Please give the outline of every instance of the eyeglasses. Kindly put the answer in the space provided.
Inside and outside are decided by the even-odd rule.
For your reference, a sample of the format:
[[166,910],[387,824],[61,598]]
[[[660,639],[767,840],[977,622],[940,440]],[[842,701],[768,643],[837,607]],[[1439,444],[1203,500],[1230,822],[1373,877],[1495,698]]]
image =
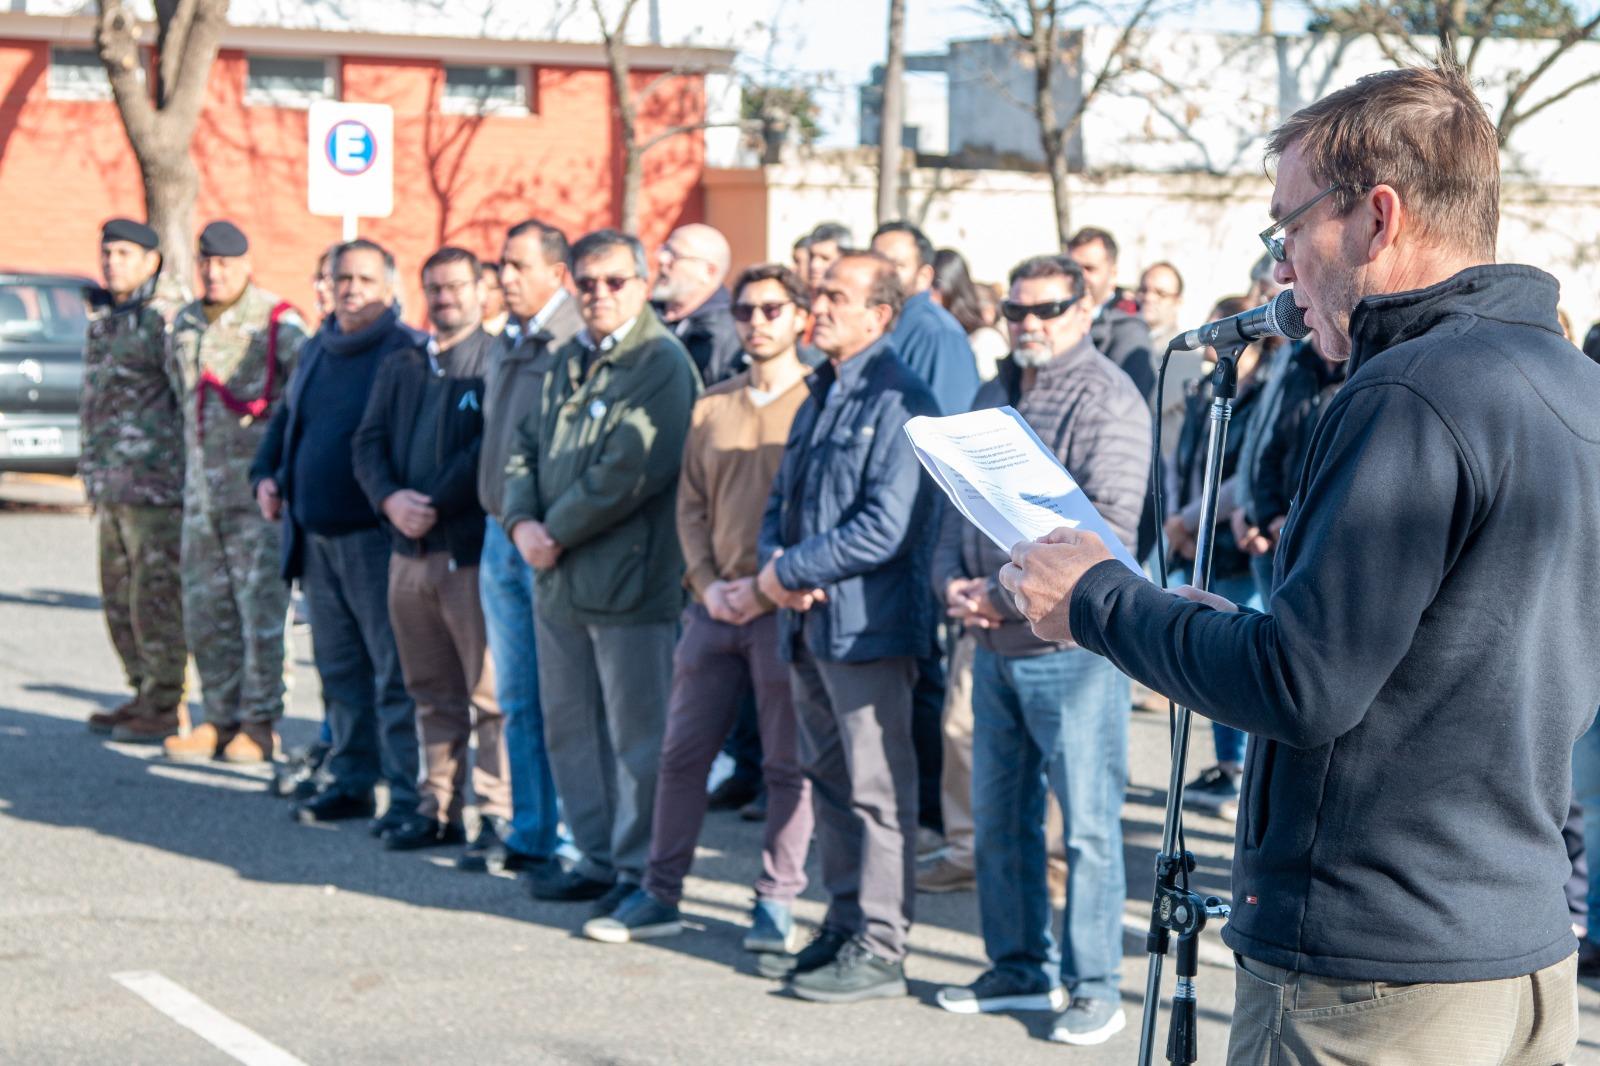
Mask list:
[[[1345,183],[1339,182],[1330,185],[1315,196],[1263,231],[1259,235],[1268,253],[1274,261],[1281,263],[1286,261],[1286,251],[1283,237],[1277,235],[1295,220],[1309,211],[1324,199],[1339,189],[1352,187]],[[1367,187],[1360,187],[1362,192]]]
[[1000,311],[1004,318],[1011,322],[1020,323],[1031,315],[1045,321],[1056,318],[1063,314],[1081,298],[1075,296],[1064,300],[1033,304],[1021,304],[1008,300],[1001,302]]
[[575,286],[582,295],[589,296],[594,295],[602,283],[613,294],[620,292],[628,283],[637,279],[637,274],[628,276],[582,276],[574,279]]
[[758,310],[764,321],[771,322],[776,320],[783,312],[786,307],[793,306],[793,301],[781,301],[783,302],[749,303],[737,303],[732,306],[731,311],[733,318],[739,323],[748,323],[752,321]]

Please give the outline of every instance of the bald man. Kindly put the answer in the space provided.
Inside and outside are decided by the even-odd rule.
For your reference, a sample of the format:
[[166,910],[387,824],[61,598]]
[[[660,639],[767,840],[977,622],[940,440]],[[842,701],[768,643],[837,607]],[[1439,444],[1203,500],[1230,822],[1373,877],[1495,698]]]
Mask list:
[[651,300],[663,320],[689,351],[706,386],[725,380],[744,370],[741,347],[731,313],[731,297],[723,283],[729,272],[731,254],[727,239],[715,228],[702,224],[690,224],[674,230],[657,254],[658,271]]

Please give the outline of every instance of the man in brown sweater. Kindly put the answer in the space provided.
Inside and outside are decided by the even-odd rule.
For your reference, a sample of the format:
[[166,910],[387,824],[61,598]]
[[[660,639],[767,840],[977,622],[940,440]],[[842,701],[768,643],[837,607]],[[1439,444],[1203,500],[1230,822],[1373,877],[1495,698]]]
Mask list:
[[795,948],[792,902],[805,886],[804,865],[813,821],[806,780],[800,767],[788,669],[779,654],[775,606],[756,590],[757,543],[766,502],[797,410],[809,394],[805,381],[809,371],[796,350],[809,318],[809,296],[803,282],[787,266],[767,265],[748,269],[734,284],[732,310],[749,369],[705,393],[694,407],[678,489],[677,526],[686,566],[685,582],[696,600],[684,614],[657,783],[649,863],[643,886],[612,913],[586,923],[583,933],[593,939],[617,943],[681,932],[678,906],[708,803],[703,782],[750,689],[756,697],[768,800],[762,874],[755,882],[756,899],[745,949],[786,954]]

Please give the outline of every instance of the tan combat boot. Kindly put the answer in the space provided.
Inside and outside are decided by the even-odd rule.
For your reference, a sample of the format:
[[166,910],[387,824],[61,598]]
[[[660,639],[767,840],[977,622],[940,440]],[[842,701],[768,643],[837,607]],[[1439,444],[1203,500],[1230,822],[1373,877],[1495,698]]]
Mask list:
[[225,762],[243,764],[269,762],[276,756],[278,739],[271,722],[245,722],[221,750],[220,757]]
[[206,721],[193,728],[189,733],[171,737],[164,741],[164,753],[170,759],[181,762],[205,762],[218,757],[226,744],[233,739],[238,730],[237,726],[219,727]]
[[87,727],[90,732],[103,735],[112,733],[117,726],[144,713],[140,700],[136,697],[109,711],[93,712],[87,719]]
[[179,734],[182,723],[176,708],[130,717],[116,724],[112,729],[111,736],[112,741],[130,743],[158,743]]

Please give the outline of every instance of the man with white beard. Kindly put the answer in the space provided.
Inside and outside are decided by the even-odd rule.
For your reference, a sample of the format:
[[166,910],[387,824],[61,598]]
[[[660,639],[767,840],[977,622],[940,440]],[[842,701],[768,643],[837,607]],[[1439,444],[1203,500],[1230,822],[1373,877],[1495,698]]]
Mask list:
[[[997,579],[1009,556],[951,508],[945,515],[933,568],[936,592],[976,641],[972,681],[973,725],[972,789],[980,916],[990,968],[969,985],[943,988],[936,999],[947,1011],[966,1014],[1011,1010],[1057,1010],[1050,1038],[1070,1044],[1101,1044],[1126,1025],[1118,993],[1125,888],[1120,813],[1125,788],[1130,682],[1107,661],[1075,648],[1038,639]],[[1040,256],[1013,269],[1009,297],[1000,307],[1010,329],[1012,354],[977,395],[977,408],[1012,405],[1077,480],[1083,491],[1130,550],[1134,548],[1150,457],[1150,408],[1133,380],[1093,346],[1089,333],[1097,308],[1088,298],[1083,270],[1066,256]],[[1063,935],[1056,938],[1046,872],[1045,806],[1052,791],[1061,803],[1069,878]]]

